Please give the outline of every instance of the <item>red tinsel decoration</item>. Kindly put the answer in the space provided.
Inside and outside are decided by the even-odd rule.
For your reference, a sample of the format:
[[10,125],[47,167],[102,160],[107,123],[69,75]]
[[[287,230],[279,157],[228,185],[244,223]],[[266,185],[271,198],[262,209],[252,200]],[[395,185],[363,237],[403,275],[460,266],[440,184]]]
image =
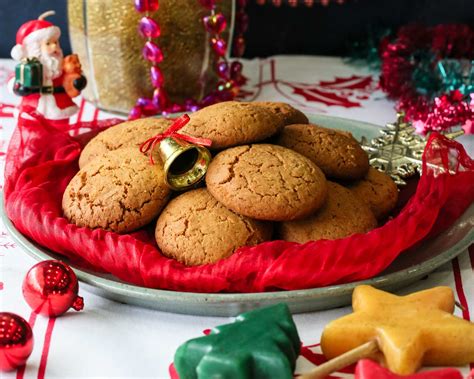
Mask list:
[[432,29],[431,50],[437,54],[439,58],[443,58],[447,57],[454,58],[463,58],[474,59],[474,33],[471,27],[467,25],[454,24],[452,25],[447,25],[437,25]]
[[433,56],[432,67],[434,71],[438,60],[446,58],[467,59],[474,60],[474,30],[467,25],[438,25],[434,27],[425,27],[418,25],[411,25],[400,28],[394,40],[390,42],[385,39],[381,41],[380,46],[381,67],[380,86],[389,96],[398,100],[397,109],[405,112],[407,120],[413,121],[417,131],[423,134],[432,131],[441,131],[461,124],[466,133],[471,132],[474,119],[474,110],[469,98],[456,90],[445,94],[432,94],[419,92],[413,80],[413,73],[425,56]]
[[461,124],[467,135],[470,130],[474,116],[473,106],[464,101],[464,97],[460,91],[456,90],[435,99],[435,106],[427,116],[425,121],[416,120],[413,124],[418,132],[424,134],[427,128],[434,131],[438,131]]

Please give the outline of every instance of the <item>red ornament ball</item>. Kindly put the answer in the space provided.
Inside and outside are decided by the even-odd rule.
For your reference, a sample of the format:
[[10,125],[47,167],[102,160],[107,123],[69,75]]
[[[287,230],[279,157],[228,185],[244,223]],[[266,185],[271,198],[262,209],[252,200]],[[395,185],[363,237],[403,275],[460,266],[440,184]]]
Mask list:
[[25,364],[33,349],[33,335],[31,327],[25,319],[15,314],[7,312],[0,312],[0,371],[10,371]]
[[48,260],[39,263],[32,267],[28,272],[23,282],[22,290],[25,300],[35,313],[50,317],[55,317],[64,313],[71,307],[77,311],[83,310],[83,298],[78,295],[78,281],[76,276],[72,269],[66,264],[57,260]]

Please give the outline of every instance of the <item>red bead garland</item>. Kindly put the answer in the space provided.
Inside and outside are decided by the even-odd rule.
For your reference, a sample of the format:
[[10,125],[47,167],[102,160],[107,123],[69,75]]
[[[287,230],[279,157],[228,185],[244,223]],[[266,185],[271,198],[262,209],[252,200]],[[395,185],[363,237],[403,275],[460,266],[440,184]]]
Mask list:
[[156,21],[150,17],[151,12],[156,12],[159,8],[159,0],[135,0],[135,9],[140,13],[146,14],[140,20],[138,27],[138,33],[147,40],[142,51],[143,57],[152,64],[150,71],[150,75],[153,87],[155,88],[154,94],[152,99],[143,98],[139,98],[136,104],[129,113],[129,119],[136,119],[145,116],[150,116],[166,109],[167,103],[167,97],[162,88],[164,81],[161,71],[157,66],[164,58],[161,48],[152,40],[161,36],[161,31],[160,27]]
[[[307,7],[312,7],[316,4],[320,3],[321,5],[325,7],[329,5],[331,0],[284,0],[286,1],[280,0],[256,0],[257,5],[266,5],[267,3],[276,7],[280,7],[284,4],[294,8],[300,5],[304,5]],[[339,5],[344,4],[345,0],[332,0]]]
[[150,12],[156,12],[159,8],[159,4],[158,0],[136,0],[134,1],[136,10],[141,13]]
[[[150,13],[158,11],[159,5],[158,0],[134,0],[136,11],[146,14],[139,21],[138,32],[146,41],[142,51],[143,57],[152,64],[150,71],[151,82],[154,90],[152,99],[139,98],[129,114],[129,119],[134,119],[159,113],[165,114],[186,111],[194,111],[216,102],[230,100],[236,96],[245,79],[242,75],[242,64],[236,60],[230,65],[226,58],[227,50],[227,43],[221,36],[227,26],[227,21],[224,15],[216,10],[216,0],[198,0],[203,7],[210,10],[210,14],[202,18],[204,27],[210,36],[209,40],[212,49],[217,59],[216,69],[220,78],[216,90],[211,92],[199,102],[189,98],[182,104],[171,104],[164,89],[164,76],[158,65],[164,58],[161,48],[152,40],[159,37],[161,33],[160,27],[156,21],[150,17]],[[245,12],[246,0],[238,0],[238,10],[236,16],[236,36],[233,48],[234,54],[238,57],[242,57],[245,47],[245,41],[243,36],[248,26],[248,17]]]

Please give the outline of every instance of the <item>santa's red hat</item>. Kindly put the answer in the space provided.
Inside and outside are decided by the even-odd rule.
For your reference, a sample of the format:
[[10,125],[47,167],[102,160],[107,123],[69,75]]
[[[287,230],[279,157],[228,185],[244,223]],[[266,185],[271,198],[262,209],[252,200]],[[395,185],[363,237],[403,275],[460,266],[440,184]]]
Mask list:
[[44,18],[54,14],[54,11],[49,11],[44,13],[36,20],[32,20],[25,23],[18,29],[16,37],[16,45],[12,48],[11,53],[12,58],[18,61],[24,58],[27,58],[26,46],[31,43],[55,37],[59,38],[61,33],[59,28],[48,21],[44,20]]

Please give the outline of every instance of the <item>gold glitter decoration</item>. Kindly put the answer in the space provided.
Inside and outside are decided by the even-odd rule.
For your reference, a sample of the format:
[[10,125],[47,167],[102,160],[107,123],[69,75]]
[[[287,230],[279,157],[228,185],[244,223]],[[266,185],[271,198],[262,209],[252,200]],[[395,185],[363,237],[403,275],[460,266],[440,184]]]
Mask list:
[[[143,15],[137,13],[131,0],[68,0],[69,29],[72,47],[79,56],[89,84],[83,92],[84,97],[102,109],[113,112],[128,113],[139,97],[151,97],[153,89],[150,80],[150,63],[143,58],[141,52],[145,41],[138,33],[138,22]],[[214,54],[209,45],[208,35],[203,26],[202,17],[210,13],[196,0],[161,0],[159,10],[150,16],[159,23],[162,35],[154,41],[161,47],[164,57],[163,62],[158,65],[162,71],[165,79],[164,88],[172,102],[181,102],[188,98],[199,99],[217,85]],[[224,13],[229,25],[232,18],[233,0],[219,1],[217,11]],[[226,40],[230,37],[227,30],[222,36]]]

